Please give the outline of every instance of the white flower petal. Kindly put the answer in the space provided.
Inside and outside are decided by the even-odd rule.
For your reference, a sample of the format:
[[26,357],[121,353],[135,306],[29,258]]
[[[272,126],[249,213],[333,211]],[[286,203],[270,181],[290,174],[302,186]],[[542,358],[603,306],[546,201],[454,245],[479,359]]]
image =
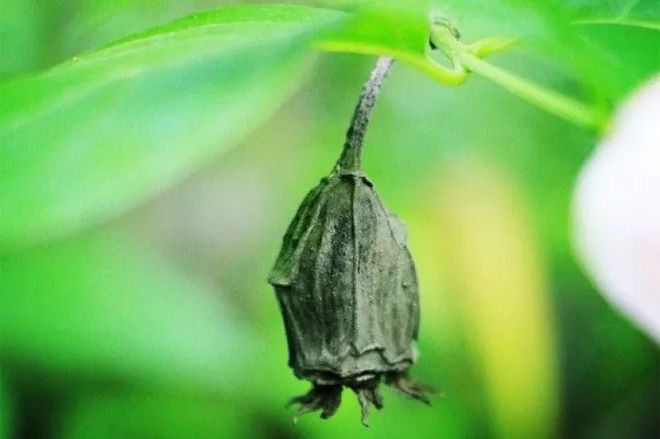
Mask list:
[[574,200],[575,236],[577,250],[587,270],[606,297],[657,341],[660,341],[660,77],[656,77],[635,93],[617,113],[611,132],[600,144],[582,171],[578,181]]

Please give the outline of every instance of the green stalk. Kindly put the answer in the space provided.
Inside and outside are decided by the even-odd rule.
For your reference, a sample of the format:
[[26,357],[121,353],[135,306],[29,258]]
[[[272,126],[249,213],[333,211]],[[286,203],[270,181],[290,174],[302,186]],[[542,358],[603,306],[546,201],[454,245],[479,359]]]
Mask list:
[[532,82],[514,75],[504,70],[484,61],[469,53],[461,51],[455,53],[457,60],[469,70],[475,72],[501,86],[525,100],[551,113],[577,125],[591,129],[603,130],[605,121],[603,115],[592,108],[580,102],[555,91],[547,89]]
[[485,61],[479,57],[492,52],[497,52],[505,49],[511,45],[513,41],[500,38],[467,46],[460,43],[452,31],[441,22],[431,30],[431,39],[434,45],[441,50],[453,61],[454,65],[476,73],[490,80],[530,103],[573,124],[590,129],[595,129],[601,132],[605,129],[606,119],[602,113],[596,109],[574,99],[508,72]]

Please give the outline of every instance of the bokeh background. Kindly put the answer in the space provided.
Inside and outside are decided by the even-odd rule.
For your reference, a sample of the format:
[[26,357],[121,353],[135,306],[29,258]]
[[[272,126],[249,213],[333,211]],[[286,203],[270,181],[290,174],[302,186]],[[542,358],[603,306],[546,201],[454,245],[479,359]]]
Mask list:
[[[360,426],[358,405],[348,390],[337,416],[325,422],[310,414],[294,426],[284,402],[308,389],[288,370],[284,331],[274,294],[265,280],[286,228],[303,196],[333,166],[362,83],[375,59],[347,54],[318,54],[294,94],[276,115],[231,149],[182,181],[119,218],[79,234],[22,249],[2,259],[0,370],[0,437],[40,438],[194,437],[331,438],[347,437],[540,438],[656,438],[660,436],[660,359],[656,346],[603,300],[579,267],[571,247],[570,204],[575,177],[597,141],[594,136],[526,104],[478,76],[459,88],[445,88],[404,65],[396,65],[375,109],[365,149],[364,166],[387,205],[407,223],[411,248],[418,267],[422,303],[421,356],[413,376],[443,390],[430,409],[385,390],[385,409],[372,415],[370,429]],[[0,74],[10,76],[42,69],[104,43],[191,12],[230,3],[218,1],[142,0],[2,0]],[[577,85],[541,60],[516,52],[502,57],[502,64],[559,89],[572,92]],[[630,41],[648,31],[612,29],[597,32],[629,32]]]

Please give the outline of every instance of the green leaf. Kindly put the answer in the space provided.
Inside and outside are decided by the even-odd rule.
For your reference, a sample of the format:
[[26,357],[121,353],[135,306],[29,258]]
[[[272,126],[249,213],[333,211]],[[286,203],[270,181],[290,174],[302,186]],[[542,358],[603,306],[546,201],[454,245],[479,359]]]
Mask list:
[[559,3],[568,11],[575,22],[581,24],[609,24],[639,27],[660,30],[660,3],[656,0],[563,0]]
[[653,0],[563,0],[559,3],[564,7],[571,18],[575,30],[589,48],[589,60],[594,71],[598,71],[598,78],[610,101],[619,101],[628,95],[631,91],[660,70],[660,6],[660,2]]
[[361,10],[358,14],[348,15],[343,25],[315,40],[316,46],[322,50],[377,55],[385,55],[394,57],[401,61],[410,65],[442,83],[456,85],[460,84],[445,73],[445,71],[430,61],[427,53],[429,37],[428,10],[423,4],[405,11],[394,9],[391,4],[389,8],[373,8]]
[[[376,7],[368,0],[349,12],[289,5],[243,5],[194,15],[120,41],[70,61],[39,75],[0,84],[0,177],[3,183],[0,187],[0,250],[8,251],[69,234],[118,215],[175,183],[231,146],[272,113],[296,85],[295,74],[301,71],[309,41],[321,49],[394,56],[445,84],[460,84],[465,76],[439,67],[427,57],[429,29],[427,3],[418,0],[402,10],[401,2]],[[466,29],[505,33],[523,37],[560,58],[588,88],[604,88],[578,35],[552,4],[531,5],[521,0],[470,0],[439,3],[450,18],[467,19]],[[473,39],[483,35],[473,31]]]
[[170,186],[232,145],[271,114],[298,84],[306,52],[304,48],[310,32],[327,25],[338,17],[336,12],[293,6],[247,6],[223,9],[176,22],[163,28],[79,57],[41,74],[0,84],[0,222],[0,249],[14,249],[67,234],[117,215]]
[[234,144],[271,114],[298,83],[296,73],[301,72],[307,46],[311,38],[321,48],[371,54],[391,54],[438,78],[425,55],[428,37],[427,10],[420,1],[409,13],[390,7],[362,9],[355,15],[340,11],[289,5],[248,5],[224,8],[195,15],[143,32],[62,64],[41,74],[0,84],[0,178],[3,183],[0,187],[0,251],[9,251],[70,234],[120,214],[175,183]]
[[45,39],[41,11],[29,2],[22,0],[2,0],[2,12],[0,16],[0,78],[29,70],[39,66],[42,54],[42,44]]
[[252,362],[250,355],[255,350],[250,331],[234,318],[230,308],[220,300],[218,293],[194,282],[148,252],[132,246],[127,237],[106,232],[43,246],[0,258],[0,276],[2,288],[2,305],[0,309],[0,358],[28,364],[70,377],[88,376],[139,381],[158,385],[162,383],[194,390],[199,393],[231,393],[230,385],[247,380],[245,373]]
[[623,26],[615,24],[582,24],[577,27],[579,33],[591,48],[591,54],[590,59],[594,68],[598,70],[600,83],[608,99],[616,103],[621,101],[644,82],[660,72],[660,31],[645,27],[633,26]]

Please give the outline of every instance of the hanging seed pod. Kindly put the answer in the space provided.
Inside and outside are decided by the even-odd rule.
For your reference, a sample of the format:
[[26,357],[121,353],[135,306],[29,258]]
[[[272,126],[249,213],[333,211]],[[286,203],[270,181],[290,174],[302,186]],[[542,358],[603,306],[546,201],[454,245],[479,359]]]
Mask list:
[[370,404],[379,409],[383,406],[378,384],[383,381],[405,395],[429,404],[424,388],[408,378],[408,370],[417,357],[414,342],[417,338],[419,323],[419,305],[418,288],[414,264],[406,245],[405,227],[384,205],[367,176],[360,169],[360,153],[369,113],[393,60],[381,58],[366,84],[349,130],[344,151],[333,171],[311,190],[304,200],[284,237],[282,249],[268,280],[274,286],[283,316],[289,349],[289,364],[298,378],[311,381],[313,387],[308,393],[291,401],[300,405],[296,418],[305,413],[320,410],[322,419],[332,416],[339,406],[343,387],[349,387],[355,392],[362,408],[362,422],[367,425]]

